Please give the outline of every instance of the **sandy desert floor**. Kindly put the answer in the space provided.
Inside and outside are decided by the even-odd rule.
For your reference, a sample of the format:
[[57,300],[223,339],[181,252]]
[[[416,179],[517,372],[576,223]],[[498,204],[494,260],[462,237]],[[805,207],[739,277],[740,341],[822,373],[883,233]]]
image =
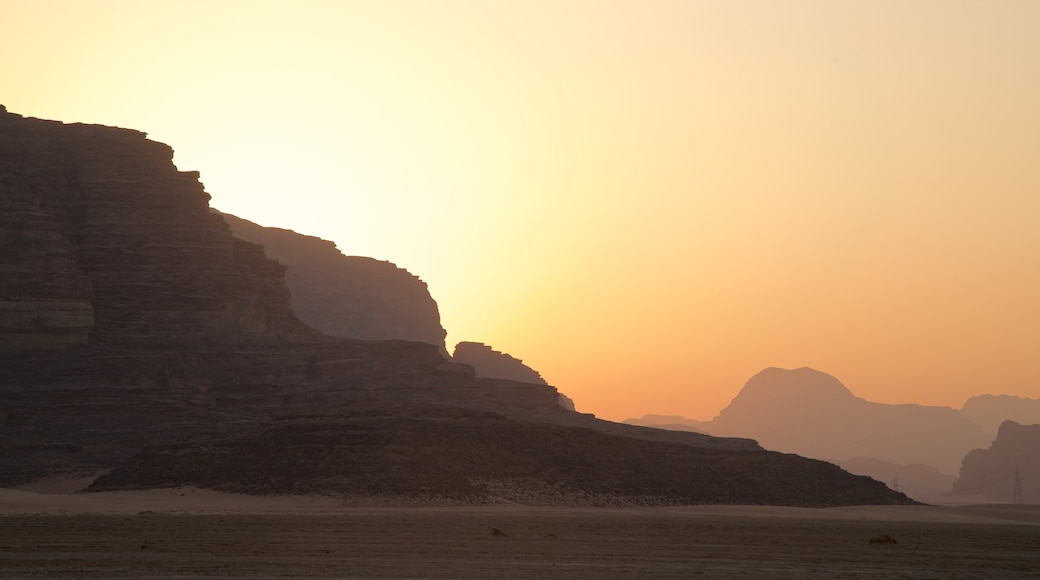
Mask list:
[[[1040,506],[863,507],[814,509],[743,506],[706,506],[667,508],[551,508],[516,506],[458,507],[353,507],[333,498],[247,497],[190,489],[90,494],[45,494],[0,489],[0,578],[693,578],[1040,578]],[[898,543],[870,543],[885,533]]]

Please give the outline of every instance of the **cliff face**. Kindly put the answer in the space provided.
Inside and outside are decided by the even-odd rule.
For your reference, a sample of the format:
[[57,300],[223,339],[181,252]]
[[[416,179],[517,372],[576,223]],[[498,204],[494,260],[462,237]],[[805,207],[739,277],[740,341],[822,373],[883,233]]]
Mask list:
[[964,457],[958,480],[953,485],[954,494],[980,495],[992,501],[1005,503],[1012,501],[1016,471],[1019,475],[1024,502],[1032,504],[1040,503],[1040,425],[1022,425],[1012,421],[1005,421],[999,428],[996,438],[988,449],[974,449]]
[[242,239],[262,245],[270,257],[287,266],[286,280],[291,293],[291,306],[300,320],[330,336],[368,340],[384,340],[399,339],[434,344],[446,355],[444,341],[446,333],[441,325],[437,306],[424,281],[391,263],[364,257],[344,256],[333,242],[283,229],[262,226],[228,214],[220,214],[230,226],[234,235]]
[[281,265],[265,257],[260,247],[232,237],[223,219],[209,214],[208,198],[196,172],[179,172],[172,163],[172,149],[136,131],[25,118],[0,111],[0,209],[0,339],[0,348],[22,350],[97,342],[119,342],[150,339],[199,341],[246,335],[286,338],[310,332],[291,313]]

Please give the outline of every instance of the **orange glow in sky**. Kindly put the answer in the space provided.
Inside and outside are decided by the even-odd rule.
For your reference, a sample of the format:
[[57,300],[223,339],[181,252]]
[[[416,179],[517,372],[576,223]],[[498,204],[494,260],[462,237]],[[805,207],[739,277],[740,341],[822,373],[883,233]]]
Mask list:
[[136,128],[173,147],[181,170],[200,170],[214,207],[253,221],[334,240],[344,253],[390,260],[424,279],[438,302],[449,342],[479,340],[522,359],[576,401],[577,408],[613,420],[657,412],[710,420],[761,368],[810,366],[836,376],[860,397],[881,402],[960,405],[974,393],[1040,394],[1040,1],[690,1],[528,0],[519,1],[0,0],[0,104],[20,115]]

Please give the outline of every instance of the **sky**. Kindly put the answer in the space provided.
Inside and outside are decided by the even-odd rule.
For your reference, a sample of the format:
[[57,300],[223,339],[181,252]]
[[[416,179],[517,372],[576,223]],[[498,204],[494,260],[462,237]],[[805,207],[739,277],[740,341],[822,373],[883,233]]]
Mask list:
[[213,207],[256,222],[334,240],[344,253],[389,260],[424,279],[438,303],[449,344],[477,340],[522,359],[586,411],[614,421],[654,412],[711,420],[761,368],[808,366],[834,375],[857,395],[876,402],[961,406],[968,396],[995,392],[1040,398],[1040,25],[1040,2],[1029,0],[697,1],[521,0],[286,0],[0,0],[0,104],[21,115],[135,128],[173,147],[179,169],[200,171]]

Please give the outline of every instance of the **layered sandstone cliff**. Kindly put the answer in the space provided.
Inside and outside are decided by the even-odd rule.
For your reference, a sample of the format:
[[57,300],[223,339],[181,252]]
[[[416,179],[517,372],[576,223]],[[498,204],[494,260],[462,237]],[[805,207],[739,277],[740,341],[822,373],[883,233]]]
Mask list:
[[94,125],[71,124],[27,118],[0,111],[0,210],[0,347],[20,350],[97,342],[122,342],[146,339],[205,341],[245,335],[288,338],[311,332],[290,311],[283,266],[265,257],[261,247],[235,238],[220,217],[209,214],[208,197],[196,172],[181,172],[173,165],[171,147],[148,139],[142,132]]

